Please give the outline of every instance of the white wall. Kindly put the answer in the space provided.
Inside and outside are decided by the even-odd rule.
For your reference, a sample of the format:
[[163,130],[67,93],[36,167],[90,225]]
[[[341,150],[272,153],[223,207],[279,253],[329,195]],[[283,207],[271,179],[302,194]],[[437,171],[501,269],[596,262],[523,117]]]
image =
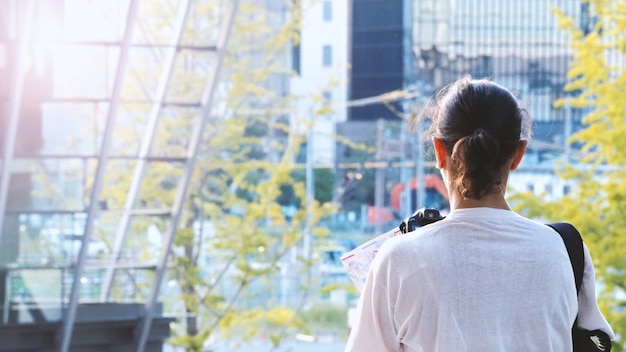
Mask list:
[[557,175],[551,172],[545,172],[517,170],[512,172],[509,176],[509,187],[517,191],[523,192],[532,190],[533,193],[545,201],[554,201],[566,195],[567,189],[572,190],[575,184],[572,180],[564,180]]
[[[332,114],[318,117],[314,126],[313,143],[314,154],[313,159],[314,163],[332,164],[335,159],[335,143],[333,137],[335,130],[335,123],[346,121],[346,108],[342,107],[347,99],[348,56],[349,40],[348,32],[350,0],[316,0],[311,4],[305,1],[303,12],[303,20],[301,36],[301,68],[300,75],[291,80],[291,92],[301,98],[298,107],[299,112],[295,117],[292,126],[305,128],[302,119],[307,120],[312,116],[314,98],[322,98],[326,90],[329,94],[334,110]],[[330,66],[323,66],[323,46],[330,46],[332,53],[332,62]],[[330,21],[324,21],[324,5],[326,1],[331,7],[332,16]]]

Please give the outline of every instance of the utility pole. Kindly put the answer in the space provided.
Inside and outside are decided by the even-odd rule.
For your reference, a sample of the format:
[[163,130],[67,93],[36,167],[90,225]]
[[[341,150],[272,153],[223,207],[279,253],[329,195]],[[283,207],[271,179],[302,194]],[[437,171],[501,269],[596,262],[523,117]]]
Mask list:
[[305,185],[307,217],[306,219],[303,243],[303,255],[308,261],[311,257],[311,233],[313,217],[314,187],[315,183],[314,178],[313,166],[314,162],[314,150],[313,145],[314,133],[313,129],[314,125],[314,117],[311,115],[311,123],[309,127],[309,131],[307,133],[306,156],[306,181]]
[[567,99],[564,108],[565,112],[564,131],[564,136],[563,140],[564,146],[564,150],[565,162],[569,162],[570,158],[571,150],[569,139],[572,133],[572,123],[571,108]]
[[[400,182],[404,185],[404,189],[401,194],[400,201],[400,217],[405,218],[409,216],[411,212],[411,205],[410,198],[411,192],[411,179],[408,168],[403,165],[400,169]],[[407,138],[406,129],[407,123],[405,118],[401,124],[400,139],[401,153],[403,162],[407,160],[407,156],[405,152],[407,150],[406,146],[410,143]],[[407,105],[405,102],[404,107],[404,111],[407,111]]]
[[425,155],[424,150],[423,129],[423,125],[422,121],[418,121],[417,129],[416,148],[417,146],[416,175],[416,209],[421,209],[419,208],[425,207],[425,182],[424,163]]
[[[375,233],[382,233],[382,224],[380,221],[380,215],[379,210],[382,210],[384,206],[384,192],[385,194],[384,185],[384,175],[385,169],[377,166],[375,173],[375,192],[374,207]],[[385,125],[383,118],[377,121],[376,138],[376,161],[378,162],[383,161],[386,155],[384,151]]]

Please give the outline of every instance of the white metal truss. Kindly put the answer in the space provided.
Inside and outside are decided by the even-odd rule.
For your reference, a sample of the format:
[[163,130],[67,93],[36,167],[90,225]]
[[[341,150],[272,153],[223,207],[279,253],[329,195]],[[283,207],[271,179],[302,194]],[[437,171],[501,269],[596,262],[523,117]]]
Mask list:
[[9,184],[15,144],[16,140],[22,98],[24,85],[26,48],[30,40],[30,36],[32,32],[32,27],[34,7],[34,0],[27,0],[21,3],[21,11],[15,8],[17,20],[17,25],[21,27],[16,32],[18,37],[17,41],[18,45],[15,54],[15,62],[16,66],[12,75],[11,90],[11,95],[7,124],[3,138],[4,144],[0,177],[0,245],[2,242],[4,217],[8,195]]
[[[172,38],[171,47],[167,48],[164,67],[159,80],[156,93],[145,130],[136,166],[135,167],[130,187],[126,197],[124,211],[120,220],[117,226],[117,230],[113,248],[112,257],[115,262],[119,261],[131,218],[133,208],[136,202],[145,173],[150,151],[154,138],[166,93],[174,67],[178,49],[185,27],[190,7],[190,0],[185,0],[180,5],[179,10],[175,24],[175,33]],[[100,299],[103,303],[108,299],[115,273],[115,267],[112,267],[107,270],[102,289]]]
[[222,21],[215,53],[215,60],[207,76],[205,90],[202,96],[198,123],[193,132],[191,140],[188,145],[187,154],[187,160],[184,167],[183,175],[178,186],[177,192],[172,209],[172,214],[166,230],[149,297],[145,307],[145,312],[140,329],[137,330],[139,334],[138,339],[137,352],[143,352],[146,344],[154,312],[154,308],[165,272],[166,265],[177,228],[183,205],[187,196],[188,187],[194,170],[197,152],[201,141],[206,121],[210,118],[213,98],[216,89],[220,71],[232,27],[238,7],[239,0],[232,0]]
[[[95,171],[86,209],[43,209],[32,213],[51,214],[72,214],[79,212],[86,214],[80,248],[72,269],[73,280],[62,318],[62,327],[57,340],[60,352],[70,351],[81,294],[81,279],[92,265],[88,260],[88,250],[98,219],[104,211],[120,215],[109,261],[97,264],[105,272],[102,283],[99,299],[102,303],[109,302],[117,270],[124,269],[153,270],[154,275],[141,318],[135,332],[136,351],[143,352],[146,347],[171,249],[185,203],[205,125],[211,116],[212,105],[224,56],[239,4],[239,0],[229,0],[227,9],[220,15],[217,42],[204,45],[184,45],[182,41],[194,0],[180,0],[171,38],[168,43],[133,43],[134,28],[138,23],[140,0],[129,0],[121,42],[87,42],[70,44],[97,47],[114,47],[119,49],[110,96],[98,97],[51,98],[47,101],[57,103],[109,104],[101,140],[97,152],[93,154],[69,153],[45,155],[30,151],[25,154],[14,155],[14,148],[20,122],[20,112],[25,80],[26,49],[30,43],[29,35],[38,0],[19,1],[17,21],[18,49],[14,52],[16,65],[11,82],[11,93],[5,129],[2,133],[3,153],[0,160],[0,230],[6,213],[13,161],[16,157],[39,160],[48,159],[78,159],[84,162],[95,160]],[[196,120],[185,154],[180,156],[160,156],[150,154],[164,107],[196,108]],[[200,99],[196,102],[167,100],[167,94],[181,50],[211,52],[211,61]],[[154,161],[179,163],[182,167],[182,174],[178,182],[175,196],[171,205],[164,209],[139,209],[137,205],[149,163]],[[152,216],[168,219],[158,256],[149,260],[122,261],[122,254],[133,216]],[[140,87],[147,100],[125,100],[122,96],[122,89],[132,67],[130,51],[135,48],[159,48],[164,54],[158,80],[153,97],[147,86]],[[128,156],[112,155],[114,132],[121,105],[129,103],[147,104],[151,105],[138,154]],[[102,196],[107,165],[110,160],[125,158],[136,161],[123,209],[101,210],[99,202]],[[4,309],[4,315],[8,315],[8,309]],[[0,241],[4,231],[0,231]]]
[[131,0],[129,4],[122,43],[118,59],[118,64],[115,76],[111,100],[105,124],[104,134],[101,144],[95,177],[93,183],[82,240],[73,277],[71,293],[66,313],[63,320],[62,338],[60,351],[65,352],[69,350],[77,310],[81,280],[85,266],[87,252],[93,230],[93,226],[98,210],[98,201],[101,195],[103,180],[109,153],[122,88],[125,76],[133,30],[138,9],[138,0]]

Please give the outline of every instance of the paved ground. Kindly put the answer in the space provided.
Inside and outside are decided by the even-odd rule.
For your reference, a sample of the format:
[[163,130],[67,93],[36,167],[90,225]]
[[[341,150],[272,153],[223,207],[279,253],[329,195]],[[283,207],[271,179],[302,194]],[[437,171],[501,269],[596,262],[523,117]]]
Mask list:
[[[310,342],[293,340],[283,342],[280,348],[273,350],[270,341],[259,340],[245,345],[238,345],[235,343],[225,343],[209,347],[209,351],[216,352],[344,352],[345,341],[324,341]],[[176,349],[166,346],[162,352],[182,352],[182,349]]]

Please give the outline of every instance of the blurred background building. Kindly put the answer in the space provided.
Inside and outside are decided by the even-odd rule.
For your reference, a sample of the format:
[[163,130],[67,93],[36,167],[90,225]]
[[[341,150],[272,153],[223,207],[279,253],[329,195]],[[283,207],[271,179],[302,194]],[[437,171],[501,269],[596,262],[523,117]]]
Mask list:
[[[417,207],[428,206],[426,199],[435,189],[427,189],[422,195],[409,184],[430,188],[423,183],[430,175],[439,173],[432,166],[433,157],[415,134],[408,136],[403,134],[405,118],[416,112],[439,89],[463,75],[479,78],[487,77],[513,90],[527,107],[533,121],[529,150],[519,170],[511,175],[510,186],[519,191],[529,190],[552,200],[566,194],[572,186],[554,175],[554,160],[576,161],[577,154],[567,142],[567,138],[582,127],[583,110],[567,106],[558,109],[552,104],[567,94],[564,90],[570,58],[567,36],[559,29],[552,9],[556,8],[573,18],[583,29],[593,25],[587,3],[576,0],[511,2],[498,0],[447,1],[425,0],[353,0],[350,21],[350,70],[348,96],[350,100],[376,96],[395,90],[404,90],[409,98],[393,102],[384,101],[349,109],[347,122],[338,124],[339,134],[384,147],[368,161],[385,161],[380,166],[386,171],[370,171],[353,149],[342,145],[337,146],[337,163],[361,162],[362,172],[377,173],[376,188],[366,202],[382,213],[393,212],[397,219],[406,217]],[[400,206],[392,207],[391,191],[397,183],[405,184]],[[382,133],[375,128],[377,119],[383,121]]]

